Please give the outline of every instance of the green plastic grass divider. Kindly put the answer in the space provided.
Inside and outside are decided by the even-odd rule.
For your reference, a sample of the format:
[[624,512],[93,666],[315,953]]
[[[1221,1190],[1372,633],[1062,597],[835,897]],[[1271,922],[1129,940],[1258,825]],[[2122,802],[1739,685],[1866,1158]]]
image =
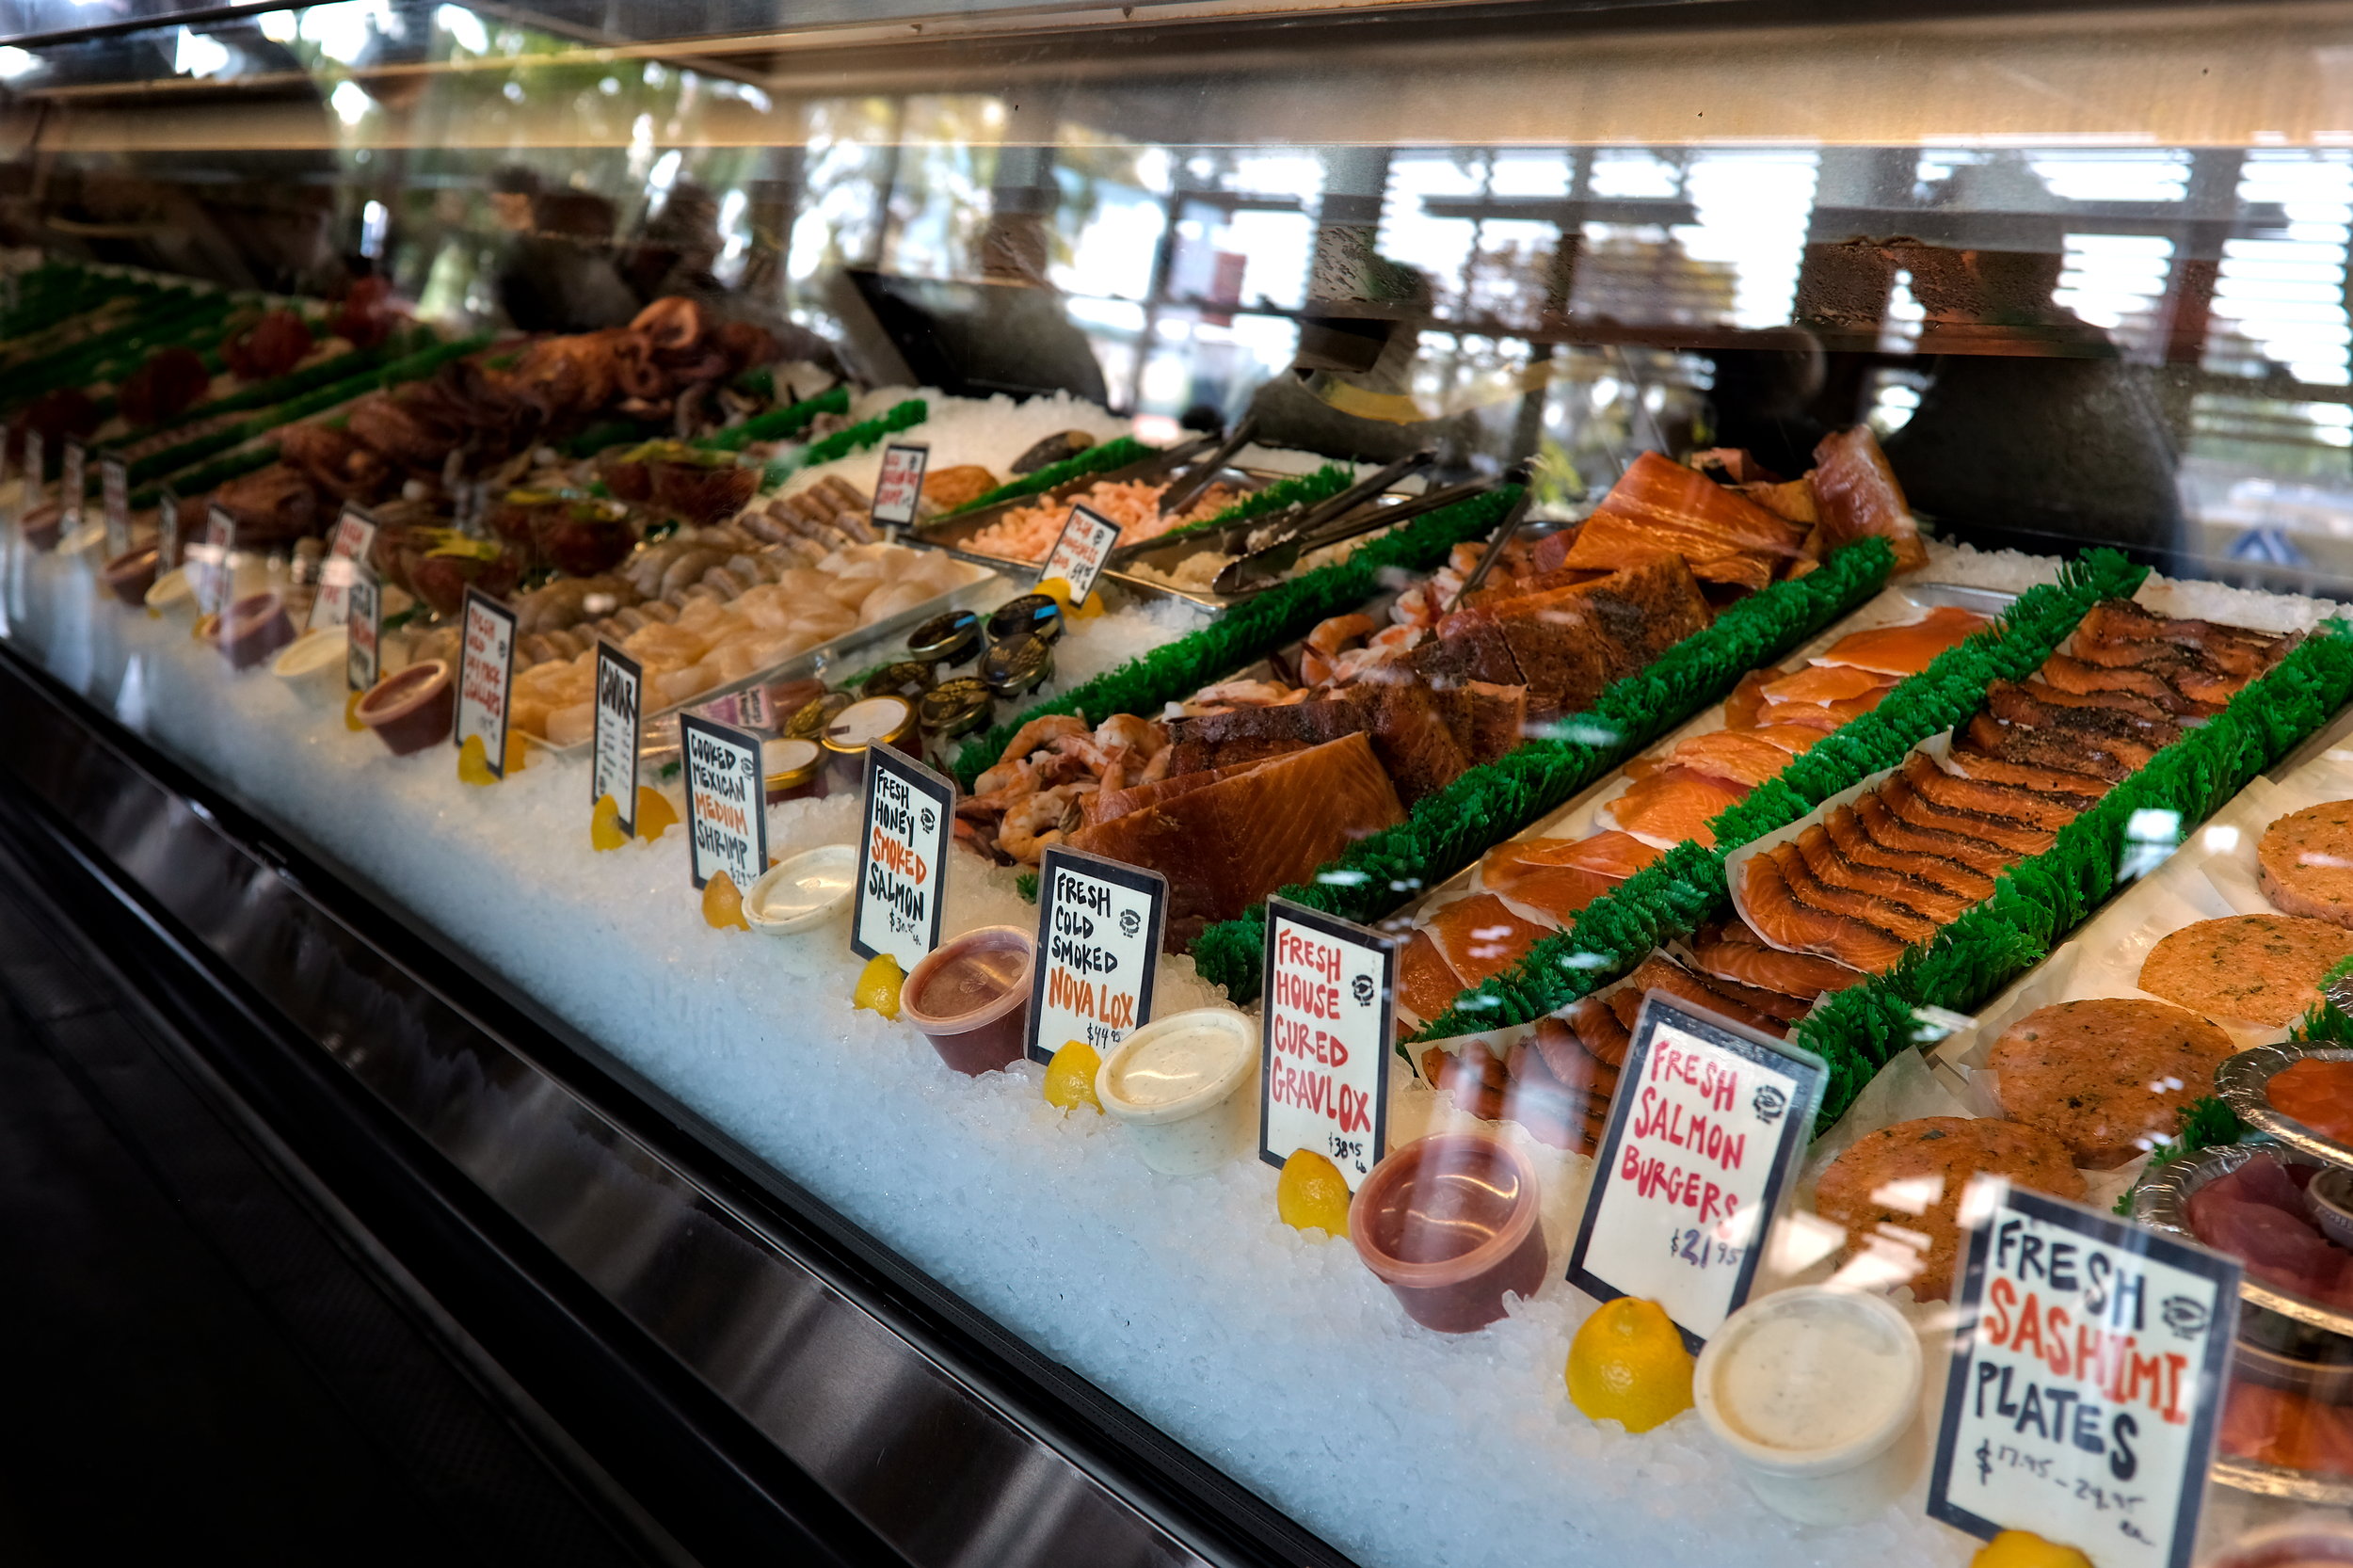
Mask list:
[[1819,1126],[1828,1127],[1897,1051],[1940,1038],[1945,1030],[1918,1011],[1927,1007],[1970,1013],[2053,950],[2114,890],[2135,842],[2146,842],[2160,824],[2184,836],[2288,752],[2353,696],[2353,630],[2333,619],[2315,629],[2272,670],[2238,693],[2222,713],[2187,731],[2059,832],[2052,848],[2014,866],[1997,881],[1993,895],[1906,955],[1889,972],[1824,999],[1792,1038],[1823,1056],[1832,1067]]
[[772,489],[799,470],[819,466],[869,448],[900,432],[922,424],[928,417],[928,404],[920,397],[904,400],[881,415],[855,424],[803,448],[799,453],[768,464],[762,473],[761,489]]
[[1579,912],[1566,929],[1540,940],[1511,968],[1465,991],[1418,1036],[1427,1039],[1520,1024],[1557,1011],[1624,974],[1659,946],[1722,914],[1729,901],[1724,862],[1733,851],[1808,814],[1823,801],[1897,761],[1918,743],[1968,718],[1993,680],[2024,678],[2057,648],[2089,608],[2104,599],[2129,596],[2147,573],[2114,551],[2095,550],[2062,567],[2055,581],[2027,589],[1993,626],[1944,652],[1923,671],[1900,683],[1872,710],[1824,739],[1714,820],[1715,846],[1685,841]]
[[[1488,848],[1533,824],[1710,702],[1722,699],[1749,671],[1800,645],[1878,593],[1894,568],[1893,552],[1884,541],[1872,537],[1840,551],[1809,575],[1772,585],[1721,611],[1709,627],[1681,641],[1645,667],[1609,685],[1593,706],[1497,760],[1473,769],[1417,804],[1406,822],[1361,840],[1308,883],[1280,889],[1280,895],[1360,924],[1381,920],[1473,862]],[[1226,987],[1237,1001],[1256,1000],[1266,930],[1263,904],[1204,931],[1191,948],[1202,976]]]
[[1326,617],[1355,608],[1377,593],[1387,571],[1428,572],[1443,563],[1455,545],[1491,531],[1519,492],[1516,487],[1502,487],[1414,520],[1348,556],[1247,600],[1208,625],[1151,650],[993,728],[960,750],[952,771],[965,790],[996,760],[1021,727],[1042,716],[1077,712],[1095,724],[1120,712],[1155,715],[1167,701],[1181,699],[1309,632]]
[[753,442],[787,438],[808,426],[821,414],[847,415],[851,404],[847,385],[841,385],[786,408],[772,410],[746,420],[744,424],[708,436],[694,444],[710,450],[738,452]]
[[1153,456],[1157,450],[1130,437],[1121,436],[1095,445],[1059,463],[1048,465],[983,494],[975,500],[945,515],[952,517],[1005,502],[1039,494],[1067,481],[1135,463]]

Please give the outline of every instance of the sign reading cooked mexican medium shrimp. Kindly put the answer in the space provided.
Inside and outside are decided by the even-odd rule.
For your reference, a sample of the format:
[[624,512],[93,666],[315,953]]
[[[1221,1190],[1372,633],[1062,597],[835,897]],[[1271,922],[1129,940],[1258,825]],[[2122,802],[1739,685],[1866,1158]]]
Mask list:
[[1111,553],[1115,549],[1122,531],[1120,525],[1083,504],[1074,504],[1035,581],[1040,584],[1058,577],[1068,584],[1071,604],[1081,604],[1091,592]]
[[353,563],[352,576],[348,584],[346,673],[347,690],[362,694],[376,684],[380,672],[381,616],[381,587],[376,573],[362,561]]
[[310,628],[329,627],[346,622],[349,611],[351,584],[356,566],[368,561],[376,530],[376,521],[360,507],[345,504],[331,536],[328,556],[322,564],[318,592],[313,600],[308,621]]
[[759,738],[687,712],[680,715],[690,836],[690,867],[693,886],[699,889],[717,874],[725,873],[741,896],[767,871],[766,812]]
[[2103,1568],[2186,1568],[2194,1547],[2234,1336],[2241,1266],[2235,1261],[2121,1219],[1989,1177],[1961,1197],[1961,1216],[1972,1228],[1928,1504],[1929,1514],[1984,1539],[2015,1528],[2078,1548]]
[[1810,1136],[1826,1070],[1819,1058],[1704,1013],[1686,1011],[1657,991],[1645,998],[1615,1096],[1568,1269],[1569,1281],[1601,1301],[1630,1295],[1658,1303],[1695,1351],[1745,1301],[1754,1280],[1770,1215]]
[[1307,1148],[1331,1160],[1353,1192],[1385,1153],[1388,1066],[1394,1017],[1396,948],[1381,935],[1280,898],[1268,900],[1262,1004],[1261,1160],[1279,1168],[1295,1151]]
[[501,780],[504,777],[517,613],[470,587],[466,591],[462,614],[458,693],[454,743],[461,751],[469,739],[475,739],[490,775]]

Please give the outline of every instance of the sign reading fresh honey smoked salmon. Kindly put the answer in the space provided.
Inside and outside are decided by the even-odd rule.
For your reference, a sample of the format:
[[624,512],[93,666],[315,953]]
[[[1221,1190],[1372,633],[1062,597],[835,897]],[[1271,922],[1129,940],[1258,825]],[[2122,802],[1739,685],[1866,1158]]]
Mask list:
[[1163,929],[1168,888],[1163,875],[1055,844],[1046,850],[1039,875],[1039,917],[1027,1048],[1032,1060],[1048,1063],[1065,1043],[1083,1042],[1104,1055],[1150,1019],[1153,983]]
[[2103,1568],[2185,1568],[2192,1557],[2235,1333],[2240,1263],[2186,1241],[1991,1177],[1961,1197],[1961,1216],[1972,1228],[1929,1496],[1928,1513],[1982,1539],[2016,1528],[2073,1546]]
[[938,946],[955,791],[950,780],[886,744],[869,745],[852,940],[853,951],[865,959],[888,953],[905,973]]
[[466,592],[462,616],[457,702],[453,742],[461,750],[469,738],[477,738],[492,776],[504,779],[517,618],[515,612],[470,587]]
[[1396,952],[1392,942],[1373,932],[1281,898],[1269,898],[1263,968],[1260,1160],[1278,1167],[1303,1147],[1330,1159],[1353,1192],[1386,1151],[1388,1067],[1395,1013]]
[[747,893],[768,866],[764,791],[759,738],[688,712],[680,715],[690,842],[690,869],[693,886],[699,890],[714,876],[725,872],[740,895]]
[[1603,1302],[1628,1295],[1657,1303],[1695,1352],[1749,1297],[1770,1217],[1811,1136],[1827,1068],[1819,1058],[1652,992],[1643,1002],[1616,1092],[1568,1267],[1568,1281]]
[[591,765],[591,810],[608,794],[616,801],[618,826],[624,837],[634,837],[637,804],[637,766],[642,742],[643,666],[610,642],[600,639],[596,646],[594,731]]
[[904,527],[915,521],[928,461],[928,446],[920,444],[892,443],[886,447],[871,506],[872,524]]

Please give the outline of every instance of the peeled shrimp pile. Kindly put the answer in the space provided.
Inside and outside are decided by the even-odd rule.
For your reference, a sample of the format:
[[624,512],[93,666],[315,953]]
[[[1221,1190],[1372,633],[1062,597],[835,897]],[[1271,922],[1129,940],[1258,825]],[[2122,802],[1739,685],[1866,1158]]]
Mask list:
[[1121,525],[1120,544],[1129,545],[1215,516],[1239,501],[1240,493],[1226,486],[1213,486],[1186,513],[1162,519],[1156,509],[1167,481],[1098,482],[1082,492],[1017,508],[970,536],[961,547],[973,552],[1006,559],[1043,562],[1058,538],[1074,504],[1082,504]]
[[1151,783],[1164,776],[1172,756],[1166,728],[1155,722],[1122,713],[1090,730],[1081,718],[1053,714],[1024,725],[1002,753],[1003,760],[976,778],[973,792],[956,805],[954,833],[969,847],[990,858],[1036,865],[1046,848],[1083,823],[1086,808],[1097,792]]

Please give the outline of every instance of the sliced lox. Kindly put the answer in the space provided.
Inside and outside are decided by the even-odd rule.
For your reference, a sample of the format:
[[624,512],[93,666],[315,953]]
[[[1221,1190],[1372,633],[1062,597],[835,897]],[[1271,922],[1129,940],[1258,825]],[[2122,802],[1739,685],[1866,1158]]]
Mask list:
[[1876,867],[1939,889],[1947,895],[1973,904],[1992,895],[1995,885],[1993,877],[1968,864],[1934,854],[1888,848],[1870,836],[1853,806],[1839,806],[1825,814],[1821,825],[1843,859],[1852,865]]
[[1722,730],[1685,740],[1674,747],[1669,758],[1672,763],[1749,789],[1777,776],[1789,761],[1793,753],[1753,731]]
[[1889,849],[1933,856],[1952,860],[1988,876],[1997,875],[2021,857],[2018,854],[1979,840],[1932,826],[1925,826],[1897,815],[1879,793],[1865,793],[1855,800],[1852,808],[1859,824],[1873,840]]
[[2201,620],[2165,617],[2128,600],[2109,600],[2093,606],[2079,624],[2075,633],[2076,643],[2103,647],[2122,643],[2162,643],[2192,649],[2232,674],[2252,676],[2265,670],[2282,652],[2289,639],[2281,635]]
[[1712,847],[1715,839],[1707,824],[1746,795],[1746,788],[1683,767],[1671,767],[1637,782],[1623,794],[1595,811],[1596,821],[1663,849],[1689,840]]
[[1625,983],[1607,999],[1618,1020],[1630,1031],[1636,1026],[1642,999],[1648,991],[1656,990],[1781,1038],[1787,1034],[1785,1023],[1745,1003],[1662,954],[1654,952],[1630,973]]
[[1813,661],[1818,664],[1847,665],[1893,677],[1906,677],[1923,672],[1936,657],[1990,624],[1988,617],[1954,606],[1935,608],[1920,620],[1903,625],[1876,629],[1849,635]]
[[1864,696],[1827,703],[1768,702],[1758,714],[1758,726],[1798,726],[1830,733],[1873,709],[1888,688],[1879,688]]
[[2162,745],[2179,738],[2180,728],[2160,704],[2137,694],[2113,690],[2078,693],[2066,691],[2037,677],[2019,683],[2022,691],[2044,707],[2077,710],[2097,710],[2122,714],[2141,722],[2133,728],[2141,737]]
[[2015,762],[1989,754],[1969,744],[1968,736],[1959,736],[1942,762],[1947,771],[1967,777],[2023,788],[2073,803],[2078,812],[2090,808],[2111,787],[2108,781],[2087,775]]
[[2072,657],[2099,667],[2137,669],[2157,673],[2189,700],[2216,707],[2226,704],[2252,679],[2252,675],[2231,672],[2194,649],[2166,643],[2145,642],[2120,642],[2102,645],[2086,644],[2079,636],[2071,646]]
[[1826,886],[1865,895],[1893,904],[1929,922],[1948,923],[1977,902],[1949,892],[1902,872],[1847,860],[1822,824],[1806,827],[1791,843],[1815,878]]
[[2165,742],[2146,733],[2143,722],[2134,716],[2105,709],[2063,707],[2041,702],[2023,684],[1997,680],[1988,687],[1985,711],[1999,720],[2026,728],[2048,730],[2083,741],[2110,754],[2135,770],[2144,766]]
[[1862,982],[1866,976],[1839,963],[1809,954],[1787,952],[1766,945],[1737,920],[1719,932],[1703,935],[1692,943],[1694,966],[1712,978],[1809,1000]]
[[1894,684],[1893,679],[1879,672],[1851,665],[1814,664],[1791,675],[1779,677],[1763,684],[1761,694],[1767,703],[1791,702],[1820,703],[1854,698]]
[[1519,916],[1493,893],[1480,893],[1446,905],[1424,925],[1440,956],[1466,986],[1472,986],[1515,965],[1548,930]]
[[1439,1017],[1465,987],[1441,953],[1426,930],[1416,930],[1401,950],[1399,960],[1399,1001],[1401,1008],[1424,1023]]
[[1791,953],[1812,953],[1871,975],[1883,972],[1901,957],[1908,944],[1885,930],[1816,908],[1799,900],[1791,891],[1778,865],[1769,856],[1757,854],[1742,863],[1733,889],[1734,902],[1746,924],[1770,945]]
[[2134,772],[2134,765],[2098,743],[2077,734],[2009,723],[1982,711],[1974,715],[1955,742],[1954,752],[1971,750],[2007,761],[2060,772],[2071,772],[2109,783],[2120,781]]
[[2055,832],[1976,813],[1950,809],[1925,799],[1900,776],[1885,780],[1875,792],[1891,813],[1909,824],[1968,839],[2009,852],[2014,856],[2037,856],[2052,846]]
[[1964,776],[1945,771],[1925,754],[1915,751],[1905,760],[1900,776],[1921,797],[1941,808],[1973,813],[2036,828],[2057,830],[2082,814],[2073,797],[2047,795],[2014,786]]
[[1844,916],[1877,927],[1912,944],[1933,937],[1941,923],[1883,897],[1833,884],[1817,875],[1794,842],[1785,841],[1761,854],[1774,862],[1793,896],[1815,909]]
[[2206,717],[2218,710],[2213,704],[2199,702],[2185,696],[2160,671],[2129,665],[2103,666],[2062,653],[2055,653],[2038,669],[2039,678],[2060,691],[2082,695],[2103,692],[2122,692],[2144,697],[2165,712],[2178,717]]

